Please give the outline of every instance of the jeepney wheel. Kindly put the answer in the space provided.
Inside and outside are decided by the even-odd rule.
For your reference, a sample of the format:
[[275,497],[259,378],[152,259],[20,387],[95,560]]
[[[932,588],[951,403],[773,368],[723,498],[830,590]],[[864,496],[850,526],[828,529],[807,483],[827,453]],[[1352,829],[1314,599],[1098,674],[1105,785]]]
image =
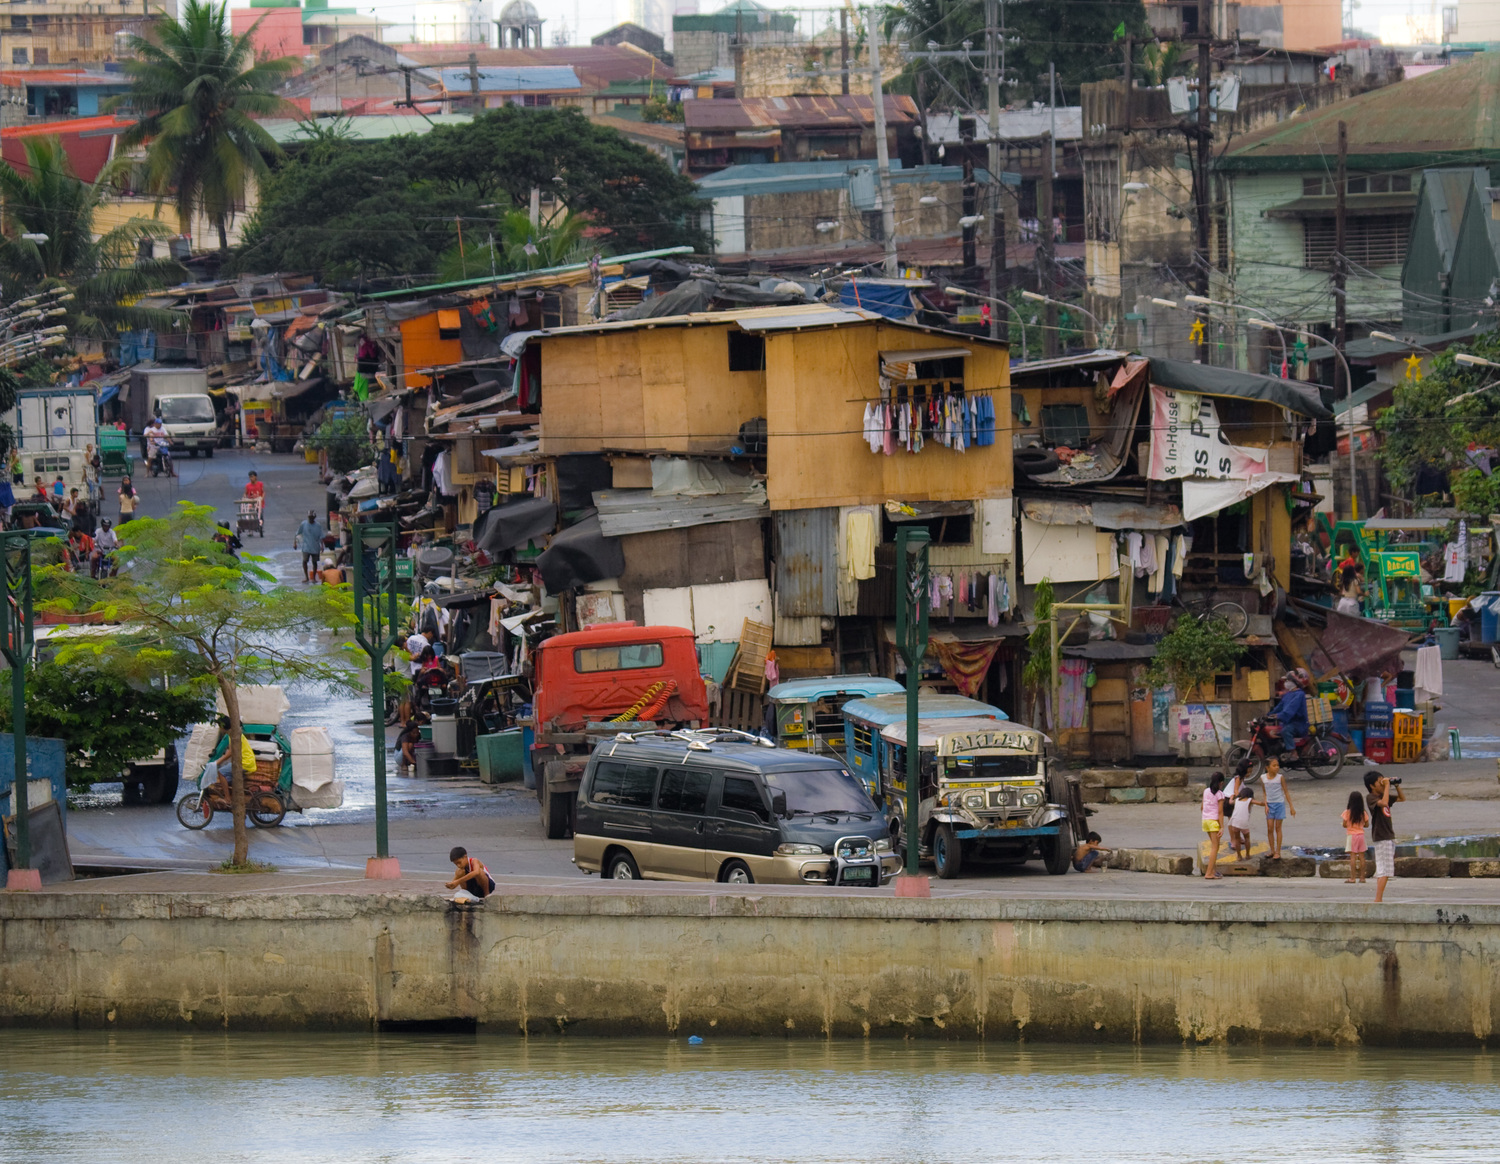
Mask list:
[[731,860],[724,865],[720,872],[719,880],[724,883],[731,884],[754,884],[754,877],[747,865],[738,860]]
[[213,818],[213,807],[205,802],[201,793],[193,793],[178,802],[176,808],[177,817],[182,825],[191,830],[202,830]]
[[610,858],[607,868],[607,875],[609,879],[622,880],[640,880],[641,876],[637,865],[628,852],[621,851],[616,853]]
[[932,852],[936,871],[940,879],[953,879],[957,877],[962,868],[963,854],[962,842],[955,835],[951,825],[945,822],[937,825],[932,840]]
[[247,804],[247,816],[256,828],[272,828],[278,826],[284,818],[287,812],[285,805],[278,795],[265,791],[252,794]]
[[1054,875],[1064,874],[1070,869],[1074,845],[1072,826],[1066,819],[1059,822],[1059,833],[1054,837],[1042,837],[1039,842],[1039,848],[1047,873]]

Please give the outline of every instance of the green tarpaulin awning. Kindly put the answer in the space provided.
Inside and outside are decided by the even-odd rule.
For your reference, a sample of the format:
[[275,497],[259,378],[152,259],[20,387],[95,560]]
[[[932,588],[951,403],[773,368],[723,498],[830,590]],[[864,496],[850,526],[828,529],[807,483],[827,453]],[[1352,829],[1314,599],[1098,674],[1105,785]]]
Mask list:
[[1280,406],[1305,417],[1327,419],[1333,415],[1322,402],[1315,386],[1270,376],[1189,362],[1152,357],[1150,363],[1149,379],[1152,384],[1167,390],[1193,392],[1206,395],[1260,400]]

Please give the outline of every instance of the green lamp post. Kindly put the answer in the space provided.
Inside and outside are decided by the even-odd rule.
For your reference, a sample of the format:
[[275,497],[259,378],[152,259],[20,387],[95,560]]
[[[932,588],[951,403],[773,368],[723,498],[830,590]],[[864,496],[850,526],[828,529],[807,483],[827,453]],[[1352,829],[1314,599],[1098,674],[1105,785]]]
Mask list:
[[400,876],[399,860],[389,854],[386,775],[384,662],[387,654],[399,639],[397,608],[396,555],[398,532],[394,523],[356,523],[352,526],[353,584],[356,612],[355,639],[370,659],[371,674],[377,855],[367,860],[366,878],[398,880]]
[[15,824],[16,860],[7,875],[7,890],[37,890],[41,888],[39,871],[31,867],[25,710],[25,675],[33,643],[32,537],[24,532],[0,533],[0,552],[4,558],[5,622],[0,651],[11,669],[12,685],[14,774],[12,804]]
[[896,536],[897,599],[897,647],[906,664],[905,816],[903,830],[905,846],[905,878],[918,877],[920,780],[920,749],[918,743],[918,704],[922,661],[929,642],[929,551],[930,535],[926,529],[902,525]]

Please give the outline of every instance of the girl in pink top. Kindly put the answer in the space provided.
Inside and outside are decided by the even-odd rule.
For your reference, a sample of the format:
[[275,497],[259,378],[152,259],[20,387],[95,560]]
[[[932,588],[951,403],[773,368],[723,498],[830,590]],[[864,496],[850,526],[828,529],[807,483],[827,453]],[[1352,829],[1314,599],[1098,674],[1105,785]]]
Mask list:
[[1204,876],[1208,879],[1222,879],[1216,868],[1218,850],[1222,834],[1224,776],[1222,772],[1213,772],[1202,798],[1202,830],[1205,834],[1209,848],[1208,860]]
[[1365,854],[1367,847],[1365,827],[1368,822],[1368,813],[1362,796],[1357,792],[1351,792],[1346,810],[1342,814],[1341,820],[1346,834],[1346,851],[1349,855],[1350,875],[1344,883],[1365,883]]

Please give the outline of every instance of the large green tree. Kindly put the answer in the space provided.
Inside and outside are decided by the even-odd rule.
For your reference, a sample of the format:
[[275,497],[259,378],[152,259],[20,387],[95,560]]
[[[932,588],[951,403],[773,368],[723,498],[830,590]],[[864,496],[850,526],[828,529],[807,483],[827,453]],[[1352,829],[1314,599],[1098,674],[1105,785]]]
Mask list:
[[[1077,85],[1122,76],[1124,39],[1128,35],[1140,43],[1149,30],[1141,0],[1001,0],[1006,37],[1005,58],[1007,81],[1002,87],[1001,104],[1016,100],[1048,100],[1048,65],[1055,64],[1059,85],[1058,104],[1078,104]],[[955,59],[910,62],[893,88],[912,93],[921,84],[924,103],[934,108],[970,108],[984,112],[987,94],[982,73],[985,45],[984,5],[976,0],[904,0],[888,8],[888,22],[916,52],[924,51],[929,41],[948,51],[960,49],[964,40],[970,41],[972,64]]]
[[102,340],[121,328],[170,325],[170,314],[132,306],[132,299],[181,280],[187,272],[175,261],[137,258],[140,241],[165,237],[172,233],[167,224],[137,216],[96,236],[94,218],[128,163],[123,160],[105,167],[92,183],[76,178],[57,138],[40,137],[25,139],[26,165],[19,169],[0,162],[0,219],[5,227],[0,243],[0,291],[8,303],[48,288],[66,286],[75,293],[64,321],[72,330]]
[[280,154],[280,148],[255,118],[296,113],[274,90],[299,67],[295,58],[256,59],[253,28],[236,37],[230,29],[227,4],[186,0],[178,19],[159,21],[148,38],[133,36],[129,43],[134,56],[122,64],[131,81],[130,92],[118,100],[118,107],[141,118],[122,140],[126,147],[147,143],[147,175],[153,192],[174,202],[184,233],[189,233],[194,212],[200,212],[217,228],[221,251],[228,251],[227,226],[245,202],[250,182],[263,180],[268,170],[266,158]]
[[[189,726],[211,715],[212,701],[190,687],[172,687],[132,680],[117,670],[78,665],[66,668],[50,662],[28,672],[26,679],[26,729],[33,735],[63,739],[66,747],[66,773],[69,786],[85,788],[96,782],[117,780],[127,764],[173,743]],[[0,729],[9,731],[13,717],[8,683],[0,693]]]
[[1431,360],[1425,375],[1398,383],[1391,406],[1377,417],[1376,426],[1383,436],[1377,455],[1396,495],[1414,498],[1417,474],[1426,466],[1448,472],[1455,503],[1464,511],[1483,515],[1500,511],[1500,481],[1469,464],[1463,454],[1468,447],[1493,448],[1500,444],[1500,375],[1495,368],[1462,364],[1453,358],[1460,351],[1469,351],[1487,360],[1500,362],[1500,333],[1490,332],[1475,338],[1464,348],[1453,348]]
[[353,606],[349,587],[296,587],[281,585],[254,556],[236,557],[214,538],[217,528],[213,508],[182,502],[164,519],[137,519],[121,529],[128,541],[117,554],[124,564],[118,577],[95,582],[86,575],[46,570],[39,589],[53,608],[99,611],[120,629],[74,639],[58,651],[57,665],[87,673],[101,668],[137,681],[169,674],[181,690],[222,700],[230,722],[234,845],[232,864],[241,867],[248,861],[244,774],[239,760],[242,729],[238,691],[243,686],[294,681],[351,689],[356,657],[344,633],[353,626]]
[[588,245],[606,254],[706,241],[697,226],[700,207],[690,180],[672,171],[658,155],[587,119],[577,110],[505,108],[484,113],[467,125],[438,127],[427,134],[366,143],[346,141],[331,133],[299,147],[269,178],[235,263],[244,270],[312,269],[329,278],[349,281],[396,274],[436,275],[462,229],[467,246],[480,245],[491,231],[499,244],[506,233],[507,214],[528,205],[533,188],[563,204],[585,229]]

